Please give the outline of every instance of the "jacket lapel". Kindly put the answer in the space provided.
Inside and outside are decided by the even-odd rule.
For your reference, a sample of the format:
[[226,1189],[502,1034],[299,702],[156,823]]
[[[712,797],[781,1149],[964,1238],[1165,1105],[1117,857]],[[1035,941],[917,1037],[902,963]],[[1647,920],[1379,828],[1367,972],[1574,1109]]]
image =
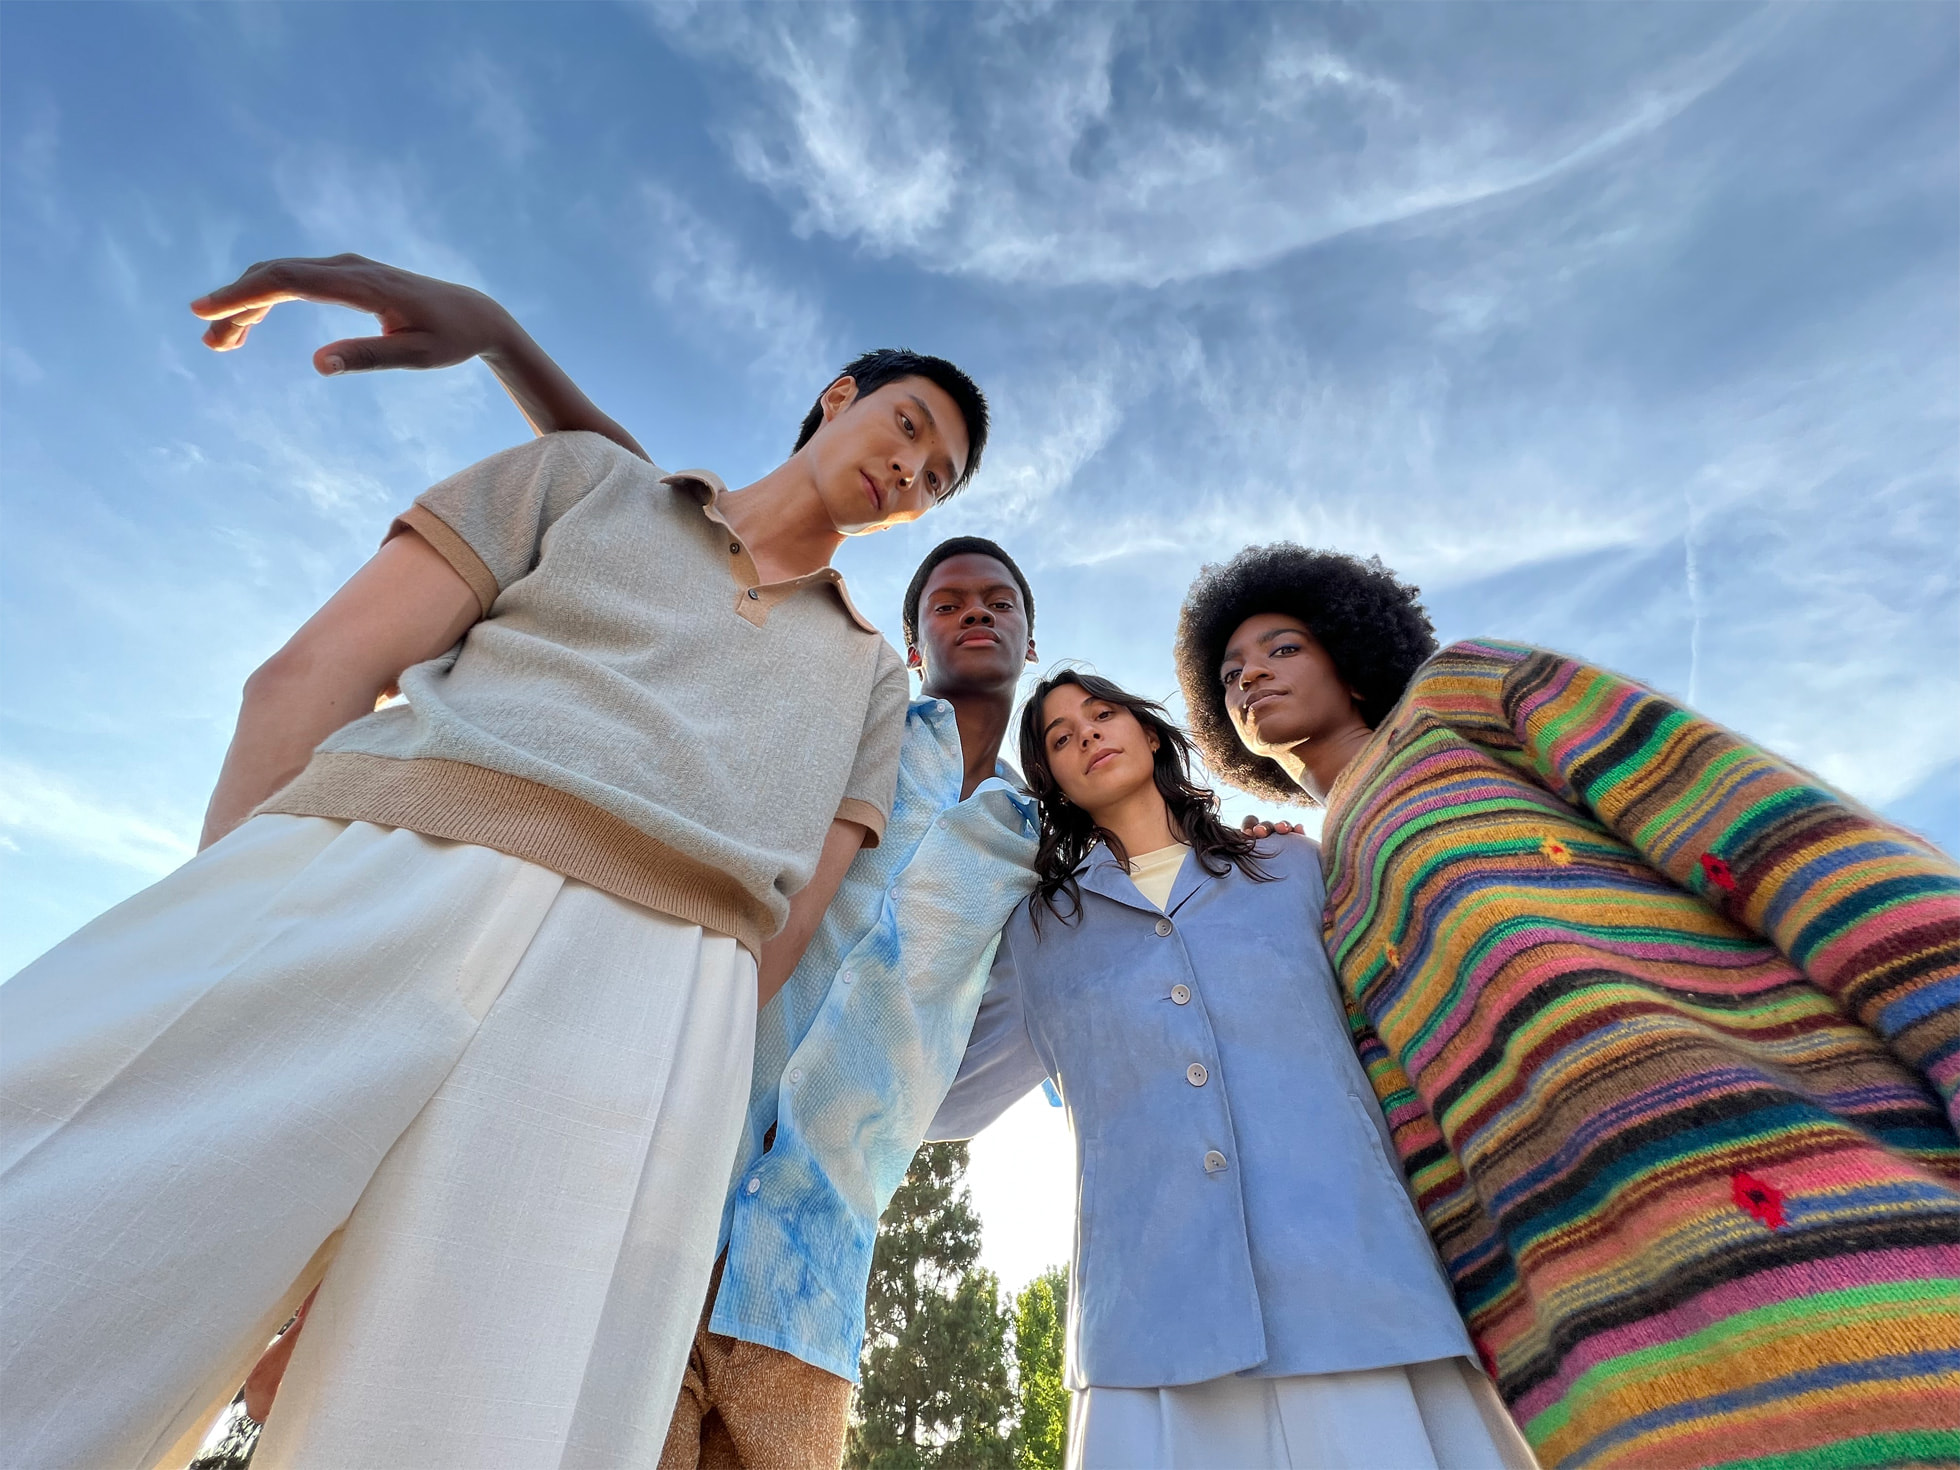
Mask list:
[[1099,844],[1082,868],[1077,869],[1077,878],[1081,888],[1130,907],[1155,915],[1158,911],[1141,893],[1107,847]]

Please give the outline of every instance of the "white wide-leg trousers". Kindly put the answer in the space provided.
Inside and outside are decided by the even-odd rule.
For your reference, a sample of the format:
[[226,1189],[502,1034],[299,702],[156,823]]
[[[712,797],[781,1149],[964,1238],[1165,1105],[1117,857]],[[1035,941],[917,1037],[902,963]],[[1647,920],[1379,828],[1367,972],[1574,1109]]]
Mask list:
[[55,1470],[182,1465],[282,1320],[327,1273],[255,1459],[260,1469],[612,1467],[657,1461],[705,1288],[749,1082],[755,1007],[754,961],[734,942],[493,851],[360,823],[262,815],[0,985],[0,1466]]
[[1232,1376],[1190,1385],[1155,1389],[1091,1388],[1071,1393],[1068,1470],[1535,1470],[1536,1460],[1487,1377],[1466,1359],[1454,1358],[1371,1370],[1269,1378]]

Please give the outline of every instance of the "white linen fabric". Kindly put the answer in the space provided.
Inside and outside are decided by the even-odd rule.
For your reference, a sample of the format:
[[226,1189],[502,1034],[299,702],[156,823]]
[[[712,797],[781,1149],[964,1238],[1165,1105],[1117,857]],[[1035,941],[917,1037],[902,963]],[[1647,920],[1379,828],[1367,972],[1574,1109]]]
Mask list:
[[283,1318],[332,1264],[259,1450],[262,1466],[566,1467],[648,1463],[657,1456],[711,1268],[720,1198],[734,1152],[753,1044],[754,962],[736,943],[502,853],[359,822],[260,816],[0,986],[0,1466],[53,1470],[182,1464]]
[[1090,1388],[1071,1393],[1067,1470],[1441,1470],[1536,1470],[1537,1462],[1486,1376],[1465,1358],[1451,1358],[1387,1368],[1275,1378],[1226,1377],[1186,1386],[1150,1389]]

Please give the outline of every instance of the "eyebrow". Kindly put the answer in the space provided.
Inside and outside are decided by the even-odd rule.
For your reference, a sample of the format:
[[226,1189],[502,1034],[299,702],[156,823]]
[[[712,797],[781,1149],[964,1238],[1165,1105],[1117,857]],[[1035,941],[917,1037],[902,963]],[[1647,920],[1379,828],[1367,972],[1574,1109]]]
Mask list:
[[[1010,582],[1003,581],[983,585],[978,589],[982,595],[1003,592],[1018,595],[1018,588]],[[966,590],[959,584],[939,584],[928,590],[927,601],[957,591]]]
[[[1064,722],[1069,717],[1065,715],[1060,715],[1043,726],[1041,734],[1045,737],[1056,725]],[[1078,712],[1092,705],[1106,704],[1108,702],[1091,697],[1078,706]]]
[[[1283,625],[1255,638],[1255,643],[1264,646],[1278,637],[1310,631],[1299,625]],[[1227,648],[1220,656],[1221,665],[1240,655],[1236,644]]]

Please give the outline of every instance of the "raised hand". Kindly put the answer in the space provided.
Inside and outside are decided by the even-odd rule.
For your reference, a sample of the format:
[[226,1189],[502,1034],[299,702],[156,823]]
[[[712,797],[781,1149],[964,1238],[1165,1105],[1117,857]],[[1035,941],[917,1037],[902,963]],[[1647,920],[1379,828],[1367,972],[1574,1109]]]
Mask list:
[[380,320],[381,336],[342,339],[318,348],[312,361],[324,375],[392,368],[428,369],[450,366],[506,348],[519,331],[509,313],[492,298],[474,289],[406,271],[350,253],[326,258],[287,258],[253,264],[235,281],[191,303],[194,314],[210,322],[202,340],[215,351],[229,351],[243,345],[250,332],[279,303],[300,299],[369,311]]
[[192,313],[210,322],[202,340],[216,352],[241,347],[252,329],[281,301],[304,300],[367,310],[379,319],[383,334],[330,342],[313,353],[315,369],[324,375],[395,368],[431,369],[483,358],[538,434],[583,429],[601,434],[644,460],[651,457],[623,427],[599,410],[496,300],[475,289],[413,273],[351,253],[324,258],[288,258],[256,263],[234,282],[192,302]]
[[1254,815],[1249,815],[1242,820],[1242,830],[1256,837],[1261,838],[1272,835],[1305,835],[1305,828],[1300,825],[1282,820],[1270,821]]

